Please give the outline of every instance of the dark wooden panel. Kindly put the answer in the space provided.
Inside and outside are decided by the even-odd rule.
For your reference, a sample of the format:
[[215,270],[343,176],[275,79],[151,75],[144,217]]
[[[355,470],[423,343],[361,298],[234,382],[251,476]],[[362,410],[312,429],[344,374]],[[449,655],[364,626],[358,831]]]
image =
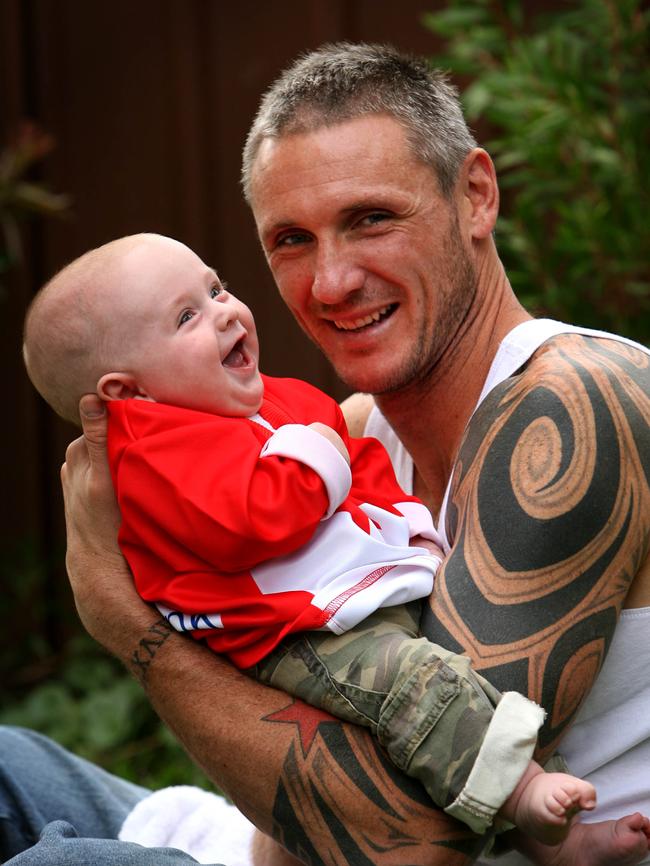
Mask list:
[[264,369],[274,375],[298,375],[338,396],[346,393],[321,355],[304,337],[277,295],[255,236],[254,222],[242,199],[239,183],[241,152],[249,126],[262,93],[281,70],[291,62],[299,52],[315,47],[323,42],[343,38],[346,3],[304,3],[299,0],[289,0],[276,4],[262,4],[247,0],[235,7],[225,4],[210,4],[209,39],[220,62],[208,76],[207,104],[216,108],[207,117],[207,132],[211,152],[218,155],[206,177],[212,202],[218,203],[218,265],[239,294],[252,306],[258,319]]
[[2,437],[3,518],[0,545],[5,559],[15,540],[27,540],[47,563],[47,582],[39,591],[47,604],[33,607],[35,620],[25,628],[46,634],[55,645],[64,638],[55,616],[62,602],[68,603],[68,588],[62,573],[63,516],[58,474],[65,447],[76,431],[53,417],[31,389],[21,364],[20,347],[24,309],[37,287],[67,261],[93,246],[124,234],[145,230],[164,232],[185,241],[220,272],[256,312],[261,337],[263,369],[276,375],[300,375],[341,398],[346,392],[322,357],[302,335],[278,297],[257,241],[252,217],[241,197],[239,182],[241,147],[262,91],[298,53],[338,39],[397,42],[402,48],[431,52],[434,40],[419,24],[421,12],[438,4],[409,0],[276,0],[272,3],[242,0],[235,4],[211,0],[4,0],[0,4],[0,132],[3,142],[24,116],[35,120],[56,137],[57,147],[36,173],[54,189],[71,194],[74,204],[69,219],[27,225],[24,234],[27,257],[23,268],[12,275],[9,295],[2,303],[0,358],[9,386]]

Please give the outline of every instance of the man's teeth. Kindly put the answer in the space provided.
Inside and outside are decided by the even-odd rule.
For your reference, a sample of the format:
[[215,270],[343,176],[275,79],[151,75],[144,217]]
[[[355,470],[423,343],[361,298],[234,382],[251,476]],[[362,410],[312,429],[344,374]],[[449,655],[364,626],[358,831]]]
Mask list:
[[356,330],[376,322],[389,311],[391,305],[388,305],[364,317],[352,320],[348,320],[342,321],[338,320],[334,320],[334,324],[338,329],[347,330]]

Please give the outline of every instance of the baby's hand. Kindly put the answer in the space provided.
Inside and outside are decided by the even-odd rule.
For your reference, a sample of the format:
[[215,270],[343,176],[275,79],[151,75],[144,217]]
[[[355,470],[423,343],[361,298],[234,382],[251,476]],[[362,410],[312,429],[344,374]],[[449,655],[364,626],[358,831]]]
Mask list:
[[314,422],[308,425],[308,426],[324,437],[336,448],[350,466],[350,456],[347,447],[338,433],[332,428],[320,422]]
[[431,555],[444,560],[444,554],[441,548],[434,542],[420,535],[412,536],[409,543],[412,546],[425,548]]

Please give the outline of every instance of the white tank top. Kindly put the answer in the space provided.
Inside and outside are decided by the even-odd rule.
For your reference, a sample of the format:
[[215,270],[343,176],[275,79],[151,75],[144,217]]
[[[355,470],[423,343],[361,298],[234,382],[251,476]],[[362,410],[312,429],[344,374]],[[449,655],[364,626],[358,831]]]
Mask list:
[[[561,751],[573,773],[592,782],[597,787],[598,807],[582,819],[589,822],[619,817],[637,810],[650,815],[650,607],[622,611],[607,658],[591,691],[580,710],[572,727],[563,739]],[[547,339],[560,334],[572,333],[618,340],[650,354],[648,349],[627,339],[603,332],[575,327],[550,320],[538,319],[524,322],[508,334],[497,351],[474,411],[492,389],[522,366]],[[380,411],[375,407],[367,420],[364,435],[376,437],[384,444],[393,462],[398,480],[407,493],[413,492],[413,461]],[[502,866],[523,866],[531,861],[515,852],[505,856],[477,862]],[[450,550],[445,529],[445,515],[451,481],[450,477],[440,513],[438,529],[444,541],[445,553]],[[650,864],[650,855],[641,862]]]

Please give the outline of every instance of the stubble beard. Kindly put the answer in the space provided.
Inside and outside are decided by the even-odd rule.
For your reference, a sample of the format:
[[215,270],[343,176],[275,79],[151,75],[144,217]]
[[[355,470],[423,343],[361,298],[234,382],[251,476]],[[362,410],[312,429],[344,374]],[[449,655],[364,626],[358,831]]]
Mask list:
[[[436,321],[430,321],[425,313],[410,350],[403,356],[397,353],[398,347],[391,347],[395,355],[395,368],[387,371],[378,381],[372,374],[344,374],[336,369],[339,378],[351,389],[373,394],[378,397],[406,390],[425,387],[434,380],[441,363],[457,345],[459,336],[472,308],[477,288],[477,276],[474,264],[462,241],[457,214],[455,216],[449,231],[443,241],[442,258],[446,264],[446,274],[442,274],[438,282],[439,301]],[[359,365],[373,362],[360,360]]]

